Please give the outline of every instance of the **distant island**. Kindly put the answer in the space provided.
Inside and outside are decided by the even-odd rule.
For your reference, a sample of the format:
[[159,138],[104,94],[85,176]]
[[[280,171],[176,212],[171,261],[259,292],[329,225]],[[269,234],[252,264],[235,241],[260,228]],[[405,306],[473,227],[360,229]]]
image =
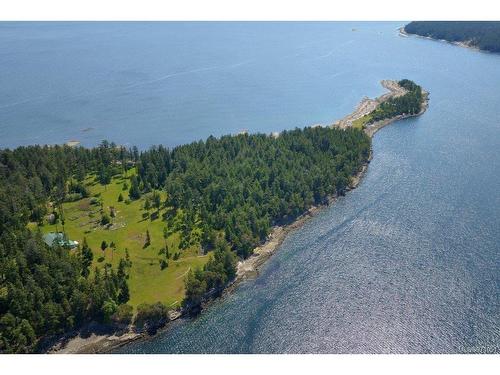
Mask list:
[[415,21],[408,24],[404,27],[404,32],[408,34],[413,34],[434,39],[446,41],[464,46],[491,52],[500,52],[500,21],[431,21]]
[[[423,113],[427,105],[427,94],[416,83],[406,80],[382,82],[389,92],[375,99],[365,99],[352,114],[330,126],[317,126],[268,134],[242,134],[214,137],[169,149],[159,146],[143,152],[104,141],[98,147],[86,148],[77,145],[47,146],[31,146],[0,150],[0,258],[0,353],[46,352],[50,347],[75,352],[100,352],[155,332],[170,320],[197,310],[228,287],[256,273],[260,265],[276,250],[288,231],[300,225],[318,208],[327,204],[357,185],[371,157],[371,137],[377,130],[393,121]],[[85,339],[79,335],[83,328],[88,333]]]

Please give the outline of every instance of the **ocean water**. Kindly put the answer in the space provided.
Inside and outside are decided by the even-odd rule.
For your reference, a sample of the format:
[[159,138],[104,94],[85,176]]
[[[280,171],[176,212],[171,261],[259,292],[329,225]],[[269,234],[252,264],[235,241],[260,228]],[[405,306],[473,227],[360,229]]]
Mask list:
[[350,112],[363,96],[376,96],[384,91],[378,82],[383,79],[411,78],[430,92],[430,107],[423,116],[394,123],[377,133],[373,141],[374,157],[360,186],[290,234],[256,279],[243,283],[234,294],[216,302],[196,319],[174,321],[167,330],[144,342],[131,343],[117,351],[121,353],[500,353],[500,93],[500,55],[479,52],[419,38],[398,36],[397,28],[405,23],[128,23],[40,24],[0,23],[0,147],[37,143],[61,143],[73,138],[91,146],[106,138],[121,144],[135,144],[143,148],[160,142],[169,146],[239,130],[267,132],[319,123],[328,124]]
[[[350,112],[363,95],[376,95],[384,91],[379,84],[380,79],[416,74],[390,55],[409,47],[403,38],[394,37],[397,24],[361,23],[128,23],[119,22],[92,23],[20,23],[0,22],[0,148],[34,143],[51,144],[77,140],[86,146],[93,146],[106,139],[125,145],[135,145],[144,149],[153,144],[172,146],[217,135],[247,131],[270,132],[320,123],[328,124]],[[389,39],[390,45],[380,48]]]

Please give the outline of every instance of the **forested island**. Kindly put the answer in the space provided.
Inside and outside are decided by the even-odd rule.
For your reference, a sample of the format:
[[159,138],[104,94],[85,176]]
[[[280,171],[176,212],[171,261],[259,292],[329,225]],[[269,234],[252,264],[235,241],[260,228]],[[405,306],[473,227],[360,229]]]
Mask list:
[[460,43],[470,47],[492,52],[500,52],[500,21],[414,21],[404,27],[404,31],[409,34],[414,34],[435,39],[448,41],[454,43]]
[[278,134],[244,134],[216,137],[170,149],[160,146],[141,151],[105,141],[93,148],[62,146],[32,146],[0,150],[0,353],[15,353],[43,351],[66,333],[75,332],[92,322],[108,327],[111,331],[152,333],[181,312],[197,311],[202,303],[217,295],[235,279],[238,260],[243,261],[251,256],[256,247],[266,242],[274,228],[292,223],[311,208],[327,203],[330,197],[345,194],[367,162],[371,151],[370,126],[422,112],[425,96],[419,86],[408,80],[391,81],[397,90],[377,99],[375,108],[351,126],[313,127],[284,131]]

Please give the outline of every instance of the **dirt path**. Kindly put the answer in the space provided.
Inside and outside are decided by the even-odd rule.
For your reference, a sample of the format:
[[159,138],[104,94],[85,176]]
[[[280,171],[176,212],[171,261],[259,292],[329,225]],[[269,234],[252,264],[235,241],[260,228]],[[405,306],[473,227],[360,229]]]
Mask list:
[[176,279],[179,279],[183,277],[188,274],[188,273],[191,269],[191,267],[188,267],[187,271],[185,272],[181,275],[176,277]]

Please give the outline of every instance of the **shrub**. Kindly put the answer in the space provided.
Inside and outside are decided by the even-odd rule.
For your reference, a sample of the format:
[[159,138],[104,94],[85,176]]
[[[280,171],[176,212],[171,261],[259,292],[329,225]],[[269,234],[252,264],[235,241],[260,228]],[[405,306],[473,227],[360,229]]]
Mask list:
[[71,193],[66,195],[64,201],[67,202],[72,202],[80,200],[83,197],[81,193]]
[[77,193],[81,195],[81,197],[85,198],[89,196],[89,192],[88,190],[82,182],[77,182],[71,181],[68,187],[68,192],[71,193]]
[[111,320],[116,324],[123,325],[129,325],[132,321],[133,314],[133,310],[132,306],[126,304],[122,304],[117,307],[115,313],[111,316]]
[[101,225],[104,225],[102,226],[109,224],[111,220],[110,221],[110,217],[106,214],[103,214],[101,218]]
[[165,325],[169,320],[168,315],[168,311],[165,305],[160,302],[153,304],[149,304],[145,303],[141,304],[137,307],[137,314],[134,323],[136,327],[139,331],[145,331],[151,334],[156,333],[157,329]]
[[143,247],[144,248],[146,248],[151,245],[151,240],[149,232],[149,230],[147,230],[146,233],[146,238],[145,243]]
[[117,305],[113,300],[109,299],[103,303],[102,310],[101,308],[104,322],[110,322],[111,320],[112,315],[114,315],[117,310],[118,306]]

